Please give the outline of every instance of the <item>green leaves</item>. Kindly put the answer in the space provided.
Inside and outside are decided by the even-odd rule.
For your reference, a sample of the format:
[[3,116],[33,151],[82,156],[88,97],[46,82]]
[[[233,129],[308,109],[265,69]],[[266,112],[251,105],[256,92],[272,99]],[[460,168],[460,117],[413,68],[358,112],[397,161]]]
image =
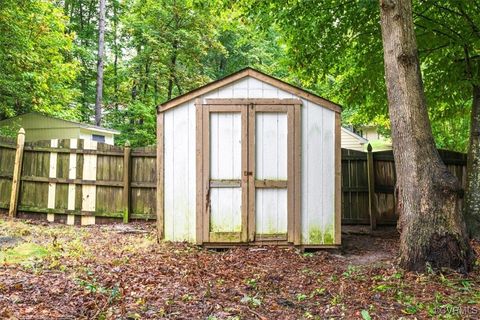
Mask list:
[[[389,128],[386,93],[384,82],[383,52],[379,22],[378,1],[363,0],[343,1],[326,0],[312,1],[301,0],[284,2],[269,0],[243,0],[243,6],[252,21],[260,26],[275,26],[281,36],[288,55],[287,62],[290,68],[289,80],[299,80],[302,85],[343,105],[343,122],[349,124],[376,124],[384,130]],[[414,1],[414,21],[416,29],[422,70],[432,125],[438,147],[465,151],[467,146],[472,83],[480,83],[480,9],[475,2],[464,0],[440,3],[434,0]]]
[[78,72],[78,65],[67,54],[72,48],[72,35],[66,33],[66,18],[61,10],[48,1],[24,1],[21,6],[17,1],[6,0],[2,2],[0,9],[0,117],[13,116],[20,113],[32,110],[37,110],[51,114],[67,109],[73,104],[78,93],[72,86]]

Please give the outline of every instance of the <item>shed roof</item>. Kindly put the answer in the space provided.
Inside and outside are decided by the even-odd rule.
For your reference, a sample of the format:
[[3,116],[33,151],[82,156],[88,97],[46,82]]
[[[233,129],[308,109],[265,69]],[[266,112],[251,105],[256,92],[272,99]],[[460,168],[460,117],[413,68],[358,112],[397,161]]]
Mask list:
[[241,70],[223,78],[212,82],[165,102],[157,107],[157,112],[163,112],[214,90],[249,76],[256,79],[267,83],[304,99],[320,105],[335,112],[341,112],[341,106],[331,101],[293,85],[271,76],[249,67]]
[[3,123],[8,122],[16,118],[32,115],[48,118],[63,122],[69,125],[68,127],[76,127],[80,128],[87,129],[109,133],[115,134],[119,134],[121,133],[117,130],[112,129],[94,125],[68,120],[66,120],[48,115],[43,114],[39,112],[32,111],[27,113],[21,114],[11,118],[5,119],[0,121],[0,125]]

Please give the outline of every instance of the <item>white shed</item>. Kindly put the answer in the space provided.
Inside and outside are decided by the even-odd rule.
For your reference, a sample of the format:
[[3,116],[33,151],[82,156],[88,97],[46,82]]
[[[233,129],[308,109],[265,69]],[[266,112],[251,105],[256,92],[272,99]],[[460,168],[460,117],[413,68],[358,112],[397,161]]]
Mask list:
[[158,107],[157,213],[159,238],[173,241],[186,241],[209,246],[229,246],[237,244],[262,244],[295,245],[305,247],[324,247],[341,245],[341,147],[340,106],[332,102],[253,69],[247,68],[166,102]]

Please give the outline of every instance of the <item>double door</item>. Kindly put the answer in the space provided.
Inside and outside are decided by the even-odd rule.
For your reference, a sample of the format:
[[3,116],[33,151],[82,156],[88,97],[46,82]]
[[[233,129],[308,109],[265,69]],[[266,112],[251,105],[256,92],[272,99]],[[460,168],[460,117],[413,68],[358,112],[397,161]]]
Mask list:
[[202,143],[197,155],[202,161],[202,171],[198,171],[197,182],[202,183],[201,198],[197,206],[201,214],[197,219],[198,236],[204,243],[277,242],[294,243],[299,225],[299,189],[300,181],[299,154],[300,134],[298,129],[300,122],[300,100],[288,99],[225,100],[221,99],[208,99],[207,104],[197,105],[197,121],[201,120],[197,134],[201,132]]

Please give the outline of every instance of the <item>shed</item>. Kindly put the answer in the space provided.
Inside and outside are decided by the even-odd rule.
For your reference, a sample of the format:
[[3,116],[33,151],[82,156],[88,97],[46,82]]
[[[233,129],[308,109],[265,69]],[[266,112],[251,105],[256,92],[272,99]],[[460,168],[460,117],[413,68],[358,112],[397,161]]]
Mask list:
[[341,244],[341,147],[340,106],[328,100],[253,69],[247,68],[168,101],[158,107],[157,130],[157,224],[160,239],[189,242],[211,246],[230,246],[240,244],[264,244],[293,245],[305,247],[327,247]]
[[0,121],[0,127],[7,126],[13,129],[16,133],[20,127],[24,128],[26,133],[25,136],[26,141],[32,141],[58,139],[80,139],[97,141],[112,145],[114,144],[114,136],[120,133],[119,131],[98,126],[61,119],[35,112],[31,112]]
[[368,142],[368,140],[350,130],[350,129],[343,127],[341,129],[341,147],[345,149],[355,150],[358,151],[365,151],[365,147],[364,147]]

